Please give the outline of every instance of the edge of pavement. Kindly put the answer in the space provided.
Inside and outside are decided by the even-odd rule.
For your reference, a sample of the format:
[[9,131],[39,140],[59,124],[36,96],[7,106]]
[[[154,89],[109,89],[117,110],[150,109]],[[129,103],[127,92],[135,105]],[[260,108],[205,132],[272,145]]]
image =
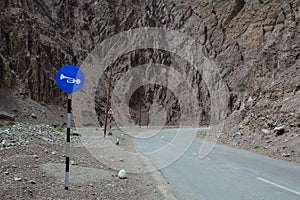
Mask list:
[[[134,148],[136,152],[140,152],[139,157],[139,158],[145,167],[147,171],[151,171],[148,173],[151,173],[154,180],[157,184],[157,186],[160,191],[164,197],[164,199],[173,200],[179,199],[178,198],[175,194],[175,192],[171,185],[160,171],[159,169],[154,170],[152,169],[157,168],[154,165],[147,156],[142,154],[136,143],[132,141]],[[144,132],[162,130],[160,129],[176,128],[174,127],[153,127],[149,128],[145,127],[129,127],[131,128],[127,128],[127,132],[124,132],[128,135],[132,136],[136,136]]]

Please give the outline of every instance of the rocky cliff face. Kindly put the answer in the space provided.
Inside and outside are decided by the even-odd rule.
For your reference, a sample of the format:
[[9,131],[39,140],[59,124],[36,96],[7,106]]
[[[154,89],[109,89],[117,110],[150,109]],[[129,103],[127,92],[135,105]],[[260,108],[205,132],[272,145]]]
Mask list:
[[[137,1],[129,0],[125,2],[118,0],[101,1],[95,0],[81,1],[77,0],[69,1],[43,1],[5,0],[0,2],[0,87],[40,102],[61,104],[62,94],[55,85],[55,73],[62,66],[68,64],[80,65],[85,58],[97,44],[111,36],[126,30],[145,26],[166,28],[179,31],[193,37],[204,47],[204,51],[207,57],[215,62],[218,67],[230,93],[228,101],[228,132],[237,131],[254,132],[261,137],[261,128],[271,129],[281,124],[286,124],[293,133],[300,132],[299,88],[300,72],[299,66],[300,26],[300,0],[258,0],[202,1],[157,0]],[[148,111],[152,100],[157,98],[168,112],[168,124],[177,123],[180,114],[180,110],[173,95],[164,88],[153,85],[148,85],[138,90],[132,97],[131,103],[132,111],[132,117],[137,121],[137,116],[141,106]],[[115,80],[119,79],[124,73],[134,67],[150,61],[170,65],[176,63],[189,71],[188,63],[174,59],[168,59],[171,54],[158,50],[140,50],[124,55],[114,63],[114,70]],[[202,119],[200,123],[205,124],[209,122],[210,110],[209,94],[201,80],[201,75],[191,71],[190,81],[199,87],[199,104],[202,109],[200,113]],[[97,112],[103,113],[106,93],[98,90],[99,98],[96,99],[98,105]],[[100,83],[107,83],[104,75]],[[153,94],[150,99],[146,97],[149,92]]]

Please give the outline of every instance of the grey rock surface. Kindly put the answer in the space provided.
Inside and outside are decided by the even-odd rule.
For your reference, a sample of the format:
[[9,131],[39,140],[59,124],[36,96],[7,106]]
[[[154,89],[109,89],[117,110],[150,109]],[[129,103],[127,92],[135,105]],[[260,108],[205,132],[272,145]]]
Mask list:
[[[129,1],[96,1],[92,0],[84,1],[45,1],[2,0],[0,6],[0,88],[13,94],[13,98],[21,98],[58,105],[65,105],[65,96],[55,85],[55,74],[61,66],[68,64],[80,65],[89,53],[101,42],[118,33],[140,27],[159,27],[178,31],[190,36],[203,46],[203,54],[217,66],[230,94],[225,100],[228,104],[224,113],[228,116],[223,134],[219,139],[223,142],[236,146],[245,145],[252,149],[254,144],[265,143],[273,138],[262,135],[262,128],[272,130],[280,124],[288,124],[282,137],[293,138],[300,129],[299,117],[300,97],[299,87],[300,71],[299,65],[300,27],[300,4],[299,0],[291,0],[279,1],[275,0],[261,1],[257,0],[201,1],[165,0]],[[211,96],[207,86],[203,81],[203,74],[192,68],[190,63],[177,56],[159,49],[141,49],[123,55],[113,62],[114,68],[113,72],[114,76],[113,87],[126,72],[140,65],[151,62],[173,67],[186,73],[186,80],[198,90],[199,112],[200,124],[207,125],[214,114],[211,107]],[[131,96],[130,113],[132,120],[139,123],[139,109],[143,109],[141,125],[146,125],[152,103],[156,101],[164,107],[167,113],[166,124],[175,125],[180,123],[181,111],[176,95],[166,88],[155,85],[144,85]],[[107,78],[104,74],[99,80],[99,86],[95,98],[99,124],[103,124],[104,118],[107,83]],[[299,137],[286,143],[292,157],[299,157]],[[267,148],[270,154],[281,154],[280,142],[274,140],[273,148]],[[229,133],[237,132],[240,125],[243,125],[243,137],[232,138]],[[5,110],[5,103],[1,103],[0,110]],[[37,116],[37,120],[43,117],[38,111]],[[22,120],[27,120],[28,115],[22,115]],[[264,120],[260,120],[260,116],[269,116]],[[20,111],[17,105],[15,110]],[[132,80],[128,85],[134,84]]]

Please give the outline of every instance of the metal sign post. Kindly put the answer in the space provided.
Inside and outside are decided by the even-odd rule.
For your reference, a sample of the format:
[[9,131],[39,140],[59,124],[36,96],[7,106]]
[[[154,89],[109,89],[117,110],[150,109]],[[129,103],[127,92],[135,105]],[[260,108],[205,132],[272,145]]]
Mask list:
[[112,128],[112,114],[110,114],[110,131]]
[[109,108],[110,106],[110,94],[111,88],[112,72],[112,65],[110,65],[110,74],[108,82],[107,98],[106,107],[106,112],[104,126],[104,138],[106,137],[107,121]]
[[114,113],[111,107],[108,112],[110,119],[110,131],[112,128],[112,116]]
[[69,66],[62,67],[58,72],[56,76],[56,82],[59,88],[64,91],[68,93],[67,110],[67,124],[66,145],[66,155],[65,180],[65,190],[68,190],[69,186],[69,176],[70,168],[69,170],[70,162],[70,143],[71,121],[71,115],[72,107],[71,109],[72,101],[72,97],[71,93],[79,91],[83,86],[85,81],[84,75],[82,71],[77,67],[76,66],[68,65]]
[[139,126],[141,129],[141,112],[142,114],[141,109],[140,107],[139,114]]
[[72,96],[69,92],[68,96],[67,111],[67,127],[66,144],[66,160],[65,177],[65,189],[68,190],[69,178],[69,172],[70,154],[70,136],[71,118],[71,110]]

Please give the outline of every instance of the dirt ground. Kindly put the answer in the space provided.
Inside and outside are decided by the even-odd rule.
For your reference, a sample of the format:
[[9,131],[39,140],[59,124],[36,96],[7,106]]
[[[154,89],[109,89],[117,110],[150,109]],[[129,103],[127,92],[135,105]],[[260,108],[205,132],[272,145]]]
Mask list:
[[[242,149],[264,155],[274,158],[294,163],[300,164],[300,100],[300,91],[287,93],[282,93],[281,91],[266,93],[266,98],[256,99],[256,101],[250,102],[244,107],[246,108],[233,112],[224,125],[223,133],[219,137],[219,142],[233,147]],[[284,127],[281,133],[275,130],[279,127]],[[251,105],[255,102],[255,106]]]
[[[158,171],[154,168],[146,157],[136,153],[136,149],[131,136],[139,133],[143,129],[135,128],[124,130],[114,129],[105,141],[102,136],[103,132],[101,128],[95,129],[75,130],[71,131],[76,134],[71,137],[71,147],[70,186],[68,191],[64,190],[65,162],[65,133],[66,109],[61,107],[42,105],[31,100],[16,99],[15,103],[11,98],[1,104],[5,107],[4,111],[17,115],[16,121],[0,124],[0,191],[1,199],[150,199],[175,199],[171,186]],[[287,119],[286,133],[278,136],[272,131],[272,126],[266,126],[265,121],[273,121],[272,115],[268,113],[261,114],[261,108],[257,111],[252,110],[248,117],[239,123],[234,120],[235,127],[218,138],[219,143],[280,159],[300,164],[299,135],[297,123],[300,116],[298,112],[290,116],[274,116],[274,120],[280,118]],[[117,174],[120,169],[125,169],[127,173],[127,179],[118,179]],[[262,135],[261,129],[270,129],[270,133]],[[117,137],[120,145],[115,145]],[[202,137],[203,133],[197,136]]]
[[[71,145],[71,157],[69,191],[65,191],[65,162],[66,108],[52,105],[43,105],[29,99],[19,98],[14,98],[5,92],[1,101],[1,109],[13,115],[17,116],[15,121],[0,121],[0,193],[1,199],[150,199],[176,199],[173,193],[170,185],[157,170],[150,170],[152,166],[146,159],[139,154],[135,154],[136,150],[135,146],[130,135],[119,129],[112,130],[112,135],[108,135],[103,141],[103,130],[100,128],[95,129],[91,136],[91,131],[82,132],[72,128]],[[119,179],[117,175],[120,169],[125,169],[127,173],[127,179]],[[115,145],[116,138],[120,139],[119,146]],[[141,130],[134,130],[134,134]],[[97,148],[90,149],[96,145]],[[108,145],[110,146],[101,146],[102,144]],[[122,154],[129,151],[129,154]]]
[[[108,165],[96,159],[92,154],[83,144],[80,139],[75,140],[71,147],[70,185],[68,191],[64,190],[65,152],[65,146],[63,141],[54,143],[45,141],[39,136],[29,136],[25,139],[29,142],[26,146],[20,146],[8,148],[3,148],[0,152],[0,191],[1,199],[176,199],[172,192],[171,187],[158,171],[147,173],[139,173],[127,172],[127,179],[118,179],[118,170],[112,168],[112,165]],[[114,142],[119,136],[121,149],[129,149],[133,151],[135,148],[129,135],[124,134],[119,130],[113,130],[112,135],[108,135],[106,141]],[[126,158],[121,158],[117,155],[110,155],[110,160],[116,160],[129,168],[134,168],[138,161],[140,168],[147,167],[142,158],[137,157],[135,163]]]

